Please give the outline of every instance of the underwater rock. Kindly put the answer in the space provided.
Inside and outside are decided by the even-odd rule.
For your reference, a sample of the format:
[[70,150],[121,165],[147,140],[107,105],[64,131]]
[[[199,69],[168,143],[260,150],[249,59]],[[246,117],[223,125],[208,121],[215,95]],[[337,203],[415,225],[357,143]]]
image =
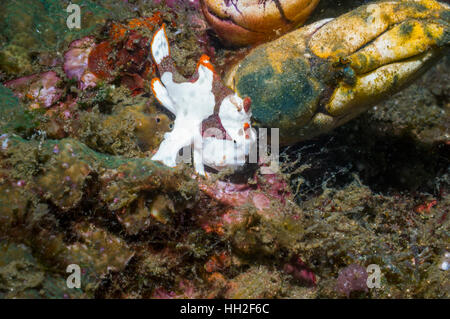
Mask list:
[[[51,277],[47,287],[57,294],[60,289],[66,286],[65,279],[61,278],[62,282],[58,283],[59,275],[67,276],[66,267],[71,264],[75,264],[81,267],[82,283],[81,291],[74,290],[72,295],[77,296],[79,292],[84,292],[90,295],[104,277],[109,271],[122,271],[134,253],[124,240],[106,230],[85,221],[74,223],[64,237],[59,224],[49,212],[48,207],[37,207],[33,209],[33,196],[18,196],[10,191],[15,188],[10,186],[9,190],[2,187],[2,192],[6,190],[5,195],[14,195],[16,200],[23,200],[24,211],[18,210],[18,206],[11,205],[14,201],[7,201],[0,196],[0,218],[2,222],[2,234],[8,235],[11,240],[24,243],[32,248],[33,252],[43,265],[32,269],[33,273],[45,270],[45,278]],[[9,214],[3,208],[9,202],[13,214]],[[72,239],[67,243],[67,234]],[[8,272],[14,271],[11,267]],[[44,283],[36,285],[41,287]],[[2,259],[0,255],[0,264]]]
[[168,7],[176,9],[176,8],[181,7],[189,7],[197,9],[201,8],[200,7],[200,0],[154,0],[154,3],[158,4],[161,3],[165,3]]
[[[8,148],[1,151],[1,155],[9,159],[12,163],[16,160],[22,159],[14,157],[26,147],[34,149],[33,153],[44,162],[30,164],[39,166],[39,174],[33,176],[33,171],[24,170],[25,184],[41,197],[49,199],[62,210],[68,210],[79,204],[85,190],[85,183],[95,174],[99,189],[97,195],[99,200],[112,210],[116,210],[129,204],[138,197],[139,192],[153,190],[169,191],[196,192],[195,188],[183,189],[183,183],[189,181],[190,177],[183,172],[171,169],[154,162],[147,158],[125,158],[118,156],[110,156],[94,152],[79,141],[72,139],[63,139],[58,141],[50,140],[41,144],[35,142],[23,140],[17,137],[10,137]],[[28,170],[38,169],[31,166]]]
[[142,262],[139,267],[138,271],[141,275],[141,276],[149,279],[158,280],[162,282],[168,282],[172,280],[180,275],[180,269],[183,265],[183,256],[179,254],[174,250],[167,247],[159,251],[155,251],[151,249],[147,249],[144,253],[143,251]]
[[[164,113],[156,109],[155,104],[146,104],[141,100],[136,100],[135,104],[130,105],[122,103],[117,103],[110,114],[101,113],[96,110],[88,111],[79,113],[79,118],[74,125],[75,126],[73,136],[79,139],[95,150],[104,153],[116,155],[121,155],[129,157],[138,156],[145,152],[154,152],[160,144],[163,139],[165,133],[169,131],[173,124],[172,120]],[[128,103],[134,103],[133,99]]]
[[87,178],[92,171],[92,168],[87,161],[80,160],[81,154],[77,153],[81,150],[74,148],[70,141],[52,145],[52,156],[48,160],[42,169],[43,175],[35,177],[37,191],[45,198],[47,198],[63,210],[67,210],[76,206],[82,198],[84,186]]
[[86,37],[81,39],[73,41],[69,46],[69,50],[65,53],[64,58],[64,71],[68,79],[76,79],[78,83],[80,89],[83,90],[89,87],[95,87],[99,80],[88,68],[88,59],[91,52],[95,45],[94,38],[92,37]]
[[[92,36],[87,37],[73,41],[65,55],[64,69],[68,78],[74,78],[78,80],[81,89],[94,86],[100,81],[110,83],[116,80],[130,89],[134,95],[143,93],[146,89],[146,82],[156,75],[156,68],[149,57],[150,47],[150,41],[156,28],[162,25],[163,21],[167,21],[173,28],[178,24],[167,14],[163,15],[161,11],[157,11],[152,15],[147,17],[133,18],[120,22],[109,22],[105,27],[106,39],[96,44]],[[183,58],[186,66],[193,57],[188,56],[183,42],[176,41],[175,46],[183,50],[176,54],[176,58]],[[173,37],[177,36],[181,32],[183,37],[189,36],[189,41],[195,40],[197,36],[192,33],[185,35],[183,29],[177,29]],[[189,15],[193,22],[198,24],[199,19],[194,15]]]
[[4,174],[1,175],[0,192],[0,233],[3,235],[0,238],[13,232],[15,226],[19,224],[25,220],[27,212],[29,201],[27,197],[23,192],[21,185],[21,183],[17,182],[15,184],[6,182]]
[[2,48],[0,52],[0,68],[5,72],[14,74],[29,73],[33,72],[34,69],[31,63],[30,59],[25,50],[21,47],[16,45],[11,44]]
[[[34,63],[35,53],[46,53],[53,55],[58,52],[63,52],[69,43],[75,40],[94,33],[102,27],[107,19],[123,19],[129,16],[126,9],[128,5],[126,1],[112,1],[108,0],[101,3],[89,0],[81,0],[76,3],[82,7],[81,23],[82,27],[79,29],[75,28],[71,29],[67,28],[66,20],[69,15],[66,11],[67,3],[63,1],[42,0],[42,1],[24,0],[19,2],[11,1],[1,1],[0,6],[0,27],[6,39],[5,45],[0,49],[0,70],[7,72],[8,78],[42,72],[42,65]],[[56,58],[62,58],[57,53]]]
[[152,226],[157,226],[158,223],[165,225],[171,222],[176,212],[182,210],[183,207],[175,207],[175,205],[168,195],[157,195],[152,198],[148,198],[151,196],[139,196],[136,201],[137,201],[136,207],[131,206],[125,207],[120,211],[117,217],[118,221],[123,225],[127,233],[127,234],[134,235],[146,230]]
[[349,299],[351,292],[358,292],[362,291],[367,293],[369,290],[367,284],[368,275],[366,271],[365,267],[361,266],[357,264],[351,264],[340,271],[337,281],[336,288],[339,293],[346,295]]
[[203,298],[202,294],[196,290],[194,285],[191,281],[187,280],[182,280],[179,284],[177,288],[172,291],[167,291],[165,288],[161,287],[155,289],[153,294],[150,298],[157,299],[198,299]]
[[222,253],[213,256],[208,259],[204,266],[206,271],[209,273],[211,273],[225,270],[225,269],[229,268],[232,262],[230,256],[225,252],[220,252]]
[[80,265],[83,275],[81,279],[89,284],[94,283],[98,284],[99,280],[105,276],[110,271],[118,271],[123,270],[135,253],[122,239],[110,233],[105,230],[85,222],[74,225],[75,233],[80,237],[80,241],[67,246],[67,248],[61,253],[59,258],[67,265],[72,264]]
[[4,83],[5,86],[13,90],[17,96],[21,99],[27,100],[27,105],[29,102],[29,108],[33,109],[42,108],[40,107],[47,108],[51,106],[61,98],[63,91],[57,86],[61,84],[61,80],[54,71],[50,71],[41,74],[37,74],[17,79]]
[[208,233],[215,233],[231,241],[235,250],[244,255],[259,257],[273,254],[284,247],[295,246],[297,241],[301,240],[303,231],[302,211],[293,204],[292,195],[281,177],[268,175],[268,177],[257,175],[248,185],[219,181],[203,181],[198,186],[209,199],[200,199],[195,209],[195,220],[202,229]]
[[27,135],[35,129],[39,124],[34,115],[24,106],[20,102],[18,98],[14,94],[11,90],[0,84],[0,130],[3,134],[10,133],[14,133]]
[[45,134],[48,139],[60,139],[74,135],[75,127],[79,112],[79,107],[77,99],[73,99],[69,95],[64,102],[59,102],[46,110],[44,114],[40,114],[41,121],[37,127],[38,134]]
[[[252,207],[262,216],[266,215],[269,219],[271,215],[272,205],[283,207],[292,195],[287,184],[283,179],[281,175],[273,174],[260,175],[256,172],[251,183],[244,183],[240,184],[218,180],[212,183],[206,182],[199,182],[199,187],[202,192],[227,208],[220,211],[221,217],[215,220],[216,226],[209,222],[208,217],[199,219],[201,225],[207,231],[217,230],[222,229],[218,232],[222,233],[223,227],[231,229],[245,221],[244,214],[240,212],[240,208],[247,208]],[[215,219],[211,218],[211,222]]]
[[264,266],[254,266],[245,272],[240,274],[231,280],[228,285],[229,286],[225,294],[225,298],[234,299],[254,299],[275,298],[279,295],[282,288],[282,279],[279,273],[271,270]]
[[155,68],[152,62],[148,57],[150,50],[150,38],[154,29],[162,24],[161,12],[157,12],[152,17],[138,18],[131,19],[123,23],[112,23],[109,27],[109,39],[94,46],[90,51],[88,58],[88,70],[100,79],[109,82],[120,76],[121,83],[126,85],[134,94],[139,94],[143,92],[144,86],[144,80],[150,80],[155,74]]

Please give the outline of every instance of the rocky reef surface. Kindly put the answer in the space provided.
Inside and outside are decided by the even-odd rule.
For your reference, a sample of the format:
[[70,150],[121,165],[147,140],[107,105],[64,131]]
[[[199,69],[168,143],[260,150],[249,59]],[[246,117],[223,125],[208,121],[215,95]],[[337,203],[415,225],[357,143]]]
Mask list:
[[[427,298],[446,298],[450,297],[448,272],[441,267],[449,248],[450,60],[448,56],[408,88],[332,133],[281,150],[281,174],[263,175],[257,167],[247,167],[236,176],[226,171],[210,179],[196,177],[188,164],[172,169],[150,160],[166,132],[171,129],[173,117],[159,105],[150,92],[148,83],[154,71],[140,51],[157,25],[166,24],[173,57],[183,76],[192,75],[200,55],[208,54],[218,69],[240,53],[223,47],[205,23],[195,3],[169,2],[72,0],[83,7],[82,29],[70,30],[65,27],[67,1],[5,1],[1,2],[0,65],[0,168],[0,298]],[[322,0],[309,22],[340,14],[369,1],[340,1]],[[90,58],[76,65],[80,77],[69,77],[65,62],[70,48],[95,51]],[[366,266],[379,265],[381,273],[381,288],[364,289],[361,282],[367,279]],[[81,288],[68,289],[66,266],[77,263],[82,269]],[[82,87],[80,79],[89,72],[97,79],[91,85]],[[93,46],[76,46],[73,41],[88,37]]]

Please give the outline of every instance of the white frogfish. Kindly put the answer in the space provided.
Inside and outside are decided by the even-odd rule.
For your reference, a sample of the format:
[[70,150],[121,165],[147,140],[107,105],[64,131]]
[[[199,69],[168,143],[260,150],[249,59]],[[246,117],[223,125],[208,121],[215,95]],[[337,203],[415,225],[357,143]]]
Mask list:
[[[250,98],[242,99],[224,84],[212,65],[208,56],[203,55],[197,65],[196,71],[189,80],[183,78],[177,71],[174,63],[170,55],[170,50],[164,24],[153,36],[151,47],[152,56],[159,72],[160,78],[154,78],[151,83],[153,93],[157,100],[168,110],[175,115],[175,119],[172,131],[165,134],[164,138],[152,160],[159,161],[170,167],[176,166],[180,150],[187,146],[192,146],[194,168],[198,174],[205,175],[205,165],[218,170],[228,167],[235,167],[244,165],[250,152],[256,151],[256,133],[250,123],[251,113],[250,109],[251,103]],[[178,81],[174,78],[183,80]]]

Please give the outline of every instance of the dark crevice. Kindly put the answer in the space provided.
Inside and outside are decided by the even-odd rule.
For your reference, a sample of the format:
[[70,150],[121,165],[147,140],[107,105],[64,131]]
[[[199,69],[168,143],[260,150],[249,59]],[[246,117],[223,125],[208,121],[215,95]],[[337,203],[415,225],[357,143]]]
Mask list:
[[364,119],[352,122],[336,130],[330,135],[321,136],[312,141],[304,142],[284,149],[281,160],[286,164],[292,163],[295,159],[299,159],[298,164],[294,167],[287,165],[285,173],[289,174],[296,171],[301,165],[310,165],[301,172],[290,176],[291,186],[294,191],[299,187],[298,201],[306,200],[312,196],[320,195],[327,188],[341,189],[355,181],[355,177],[374,192],[388,195],[406,192],[421,193],[427,193],[439,196],[440,191],[448,185],[439,185],[438,180],[445,174],[450,172],[450,146],[443,144],[432,145],[422,144],[409,135],[400,135],[381,134]]
[[[292,21],[287,18],[284,12],[284,10],[279,0],[273,0],[284,22],[288,24],[292,23]],[[266,1],[268,0],[264,0],[262,1]]]

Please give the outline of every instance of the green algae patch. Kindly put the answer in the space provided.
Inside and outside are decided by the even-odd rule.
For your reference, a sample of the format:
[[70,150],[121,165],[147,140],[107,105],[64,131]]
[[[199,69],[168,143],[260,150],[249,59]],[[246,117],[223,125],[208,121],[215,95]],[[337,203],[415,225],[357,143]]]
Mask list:
[[38,122],[36,116],[31,112],[25,109],[16,96],[14,96],[13,92],[9,89],[0,84],[0,133],[11,133],[13,132],[26,134],[38,126]]
[[[181,190],[184,182],[188,182],[190,178],[183,172],[170,168],[146,158],[129,158],[108,155],[96,152],[85,145],[74,139],[50,140],[41,143],[36,141],[27,141],[16,136],[9,136],[8,141],[8,146],[3,152],[7,157],[4,162],[14,167],[23,162],[32,165],[24,168],[18,178],[23,178],[33,183],[37,190],[59,207],[64,210],[75,207],[80,201],[84,193],[84,187],[94,174],[101,186],[98,195],[100,199],[112,209],[118,209],[129,204],[136,199],[141,191],[159,190],[167,192]],[[35,161],[23,161],[22,157],[24,146],[29,148],[26,154],[34,154]],[[191,186],[191,191],[183,190],[183,194],[195,193],[197,189]]]
[[37,299],[46,298],[44,299],[81,298],[86,297],[81,289],[75,288],[70,290],[67,286],[65,277],[57,274],[50,274],[46,272],[46,268],[34,257],[30,248],[22,244],[12,243],[5,241],[0,241],[0,298],[27,298]]
[[321,87],[311,74],[309,64],[300,57],[291,57],[281,60],[277,60],[264,50],[258,50],[246,58],[240,65],[237,71],[236,86],[238,92],[242,97],[249,96],[252,100],[252,115],[256,125],[268,128],[280,128],[280,140],[285,141],[295,133],[296,128],[303,126],[311,119],[317,106]]

